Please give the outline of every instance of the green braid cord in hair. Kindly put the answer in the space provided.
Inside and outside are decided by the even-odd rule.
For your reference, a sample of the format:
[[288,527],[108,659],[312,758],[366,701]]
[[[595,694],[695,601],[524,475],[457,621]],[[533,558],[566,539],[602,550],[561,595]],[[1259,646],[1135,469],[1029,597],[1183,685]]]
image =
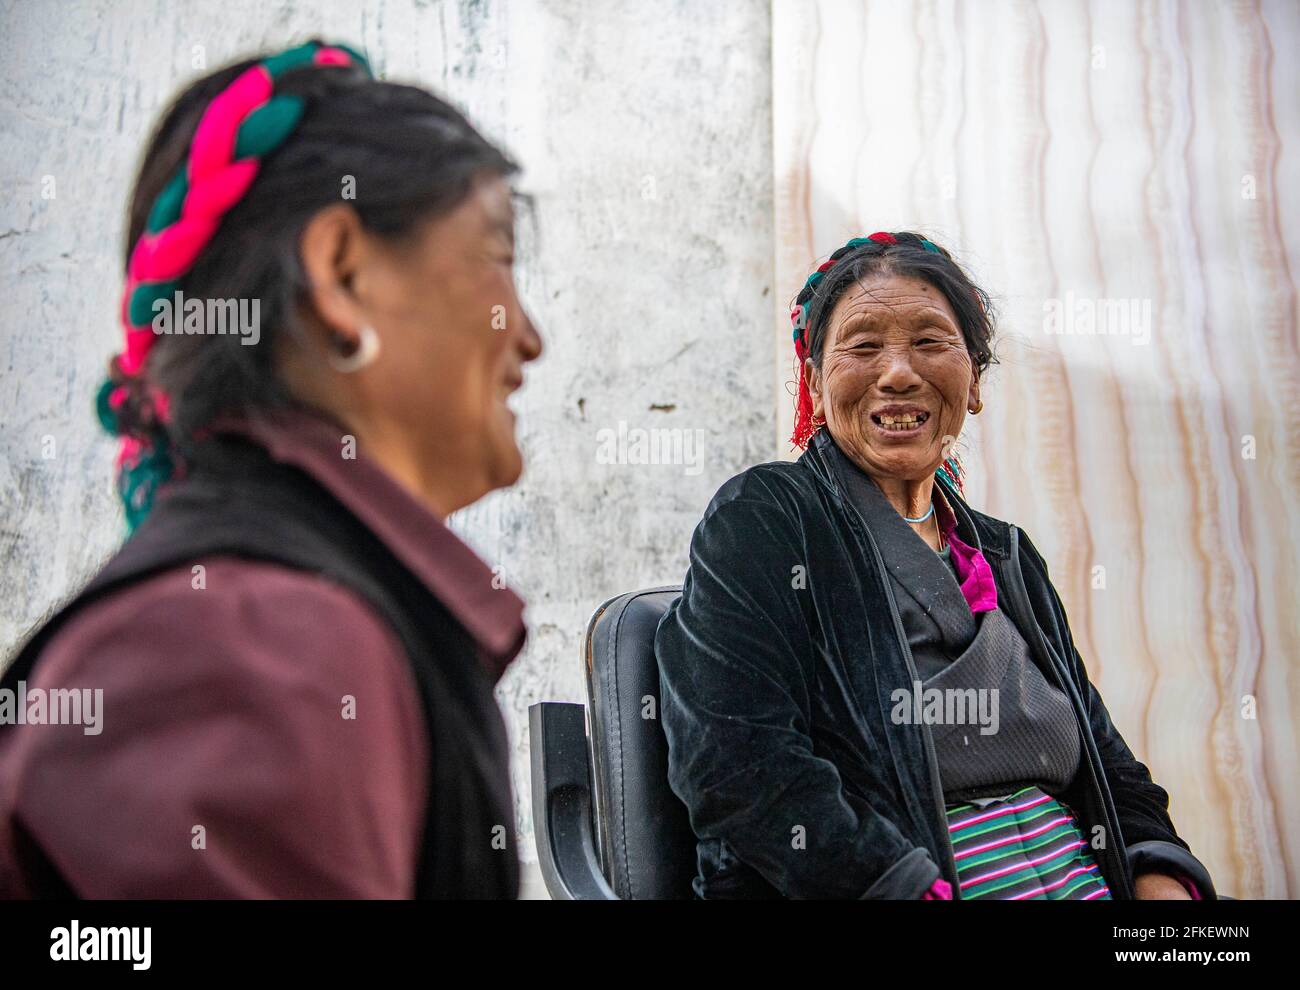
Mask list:
[[[274,97],[247,117],[237,132],[234,160],[263,157],[280,146],[300,121],[304,108],[303,100],[294,94]],[[146,228],[151,233],[156,233],[178,221],[188,188],[186,172],[182,169],[161,193],[150,213]],[[129,317],[133,326],[147,325],[155,312],[153,306],[156,300],[172,298],[178,286],[177,279],[158,282],[143,282],[133,291],[129,304]]]
[[171,479],[175,470],[175,465],[170,453],[169,442],[164,429],[159,427],[153,433],[150,443],[142,448],[141,452],[128,470],[119,472],[117,490],[123,504],[128,529],[133,532],[152,510],[156,493],[161,486]]

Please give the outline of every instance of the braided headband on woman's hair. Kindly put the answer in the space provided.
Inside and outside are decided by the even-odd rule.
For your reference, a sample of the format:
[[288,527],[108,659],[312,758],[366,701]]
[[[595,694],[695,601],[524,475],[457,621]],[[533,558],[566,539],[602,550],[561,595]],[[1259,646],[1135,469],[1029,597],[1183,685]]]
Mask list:
[[[97,410],[102,424],[110,433],[118,433],[117,411],[128,398],[126,379],[141,375],[156,336],[151,327],[155,301],[171,299],[181,280],[217,231],[225,214],[245,195],[257,175],[262,159],[283,144],[300,121],[305,105],[300,95],[274,95],[275,80],[289,71],[305,67],[356,66],[371,75],[367,59],[347,46],[310,42],[279,53],[245,70],[207,105],[192,139],[187,160],[158,196],[148,215],[146,226],[130,256],[120,314],[125,332],[125,350],[111,361],[109,378],[98,391]],[[155,444],[124,435],[117,462],[119,492],[124,500],[129,525],[133,528],[148,510],[154,489],[170,476],[172,464],[166,453],[163,425],[167,420],[167,396],[155,389],[150,394],[158,420]]]
[[[928,252],[936,254],[944,253],[932,242],[921,237],[902,242],[894,234],[887,232],[876,232],[866,237],[853,238],[835,252],[807,278],[804,286],[796,298],[791,314],[793,338],[797,360],[798,387],[795,422],[791,443],[800,448],[806,448],[818,425],[814,421],[812,400],[804,370],[806,360],[809,355],[808,316],[818,283],[848,254],[870,243],[882,245],[882,250],[918,246]],[[957,455],[954,451],[940,466],[937,473],[943,475],[959,493],[963,490],[963,470]]]

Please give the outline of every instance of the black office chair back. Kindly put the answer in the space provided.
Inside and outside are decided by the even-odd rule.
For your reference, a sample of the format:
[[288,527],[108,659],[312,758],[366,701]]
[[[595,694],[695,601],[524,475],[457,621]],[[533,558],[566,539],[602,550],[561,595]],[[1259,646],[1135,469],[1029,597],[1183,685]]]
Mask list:
[[695,839],[686,808],[668,786],[668,750],[659,711],[659,681],[653,641],[658,623],[681,589],[665,587],[624,594],[607,602],[591,617],[586,638],[587,677],[597,846],[604,875],[620,899],[671,899],[692,897],[691,883],[696,871]]

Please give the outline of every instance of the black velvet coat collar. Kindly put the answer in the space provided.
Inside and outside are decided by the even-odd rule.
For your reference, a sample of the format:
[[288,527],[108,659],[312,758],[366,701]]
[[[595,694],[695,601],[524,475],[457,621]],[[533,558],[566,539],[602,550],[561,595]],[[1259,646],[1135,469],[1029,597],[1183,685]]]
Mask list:
[[[832,443],[823,441],[822,450],[844,497],[856,509],[877,543],[886,568],[892,580],[895,597],[910,642],[931,638],[930,622],[936,627],[943,651],[950,656],[959,655],[976,636],[977,625],[950,565],[937,555],[895,510],[877,484]],[[958,515],[959,536],[978,548],[978,533]]]
[[[709,897],[917,897],[940,874],[958,889],[929,726],[893,723],[891,692],[911,686],[916,673],[877,540],[848,495],[834,461],[834,446],[823,430],[797,462],[760,464],[722,485],[694,533],[682,596],[666,614],[657,631],[661,718],[669,747],[669,783],[687,807],[699,842],[696,893]],[[1115,898],[1132,898],[1134,863],[1165,855],[1212,893],[1208,875],[1178,836],[1167,814],[1168,796],[1129,751],[1087,676],[1041,557],[1020,529],[972,509],[945,484],[948,503],[976,536],[997,581],[1000,606],[1030,644],[1037,661],[1070,698],[1079,723],[1084,753],[1069,801],[1086,835],[1105,834],[1097,859]]]

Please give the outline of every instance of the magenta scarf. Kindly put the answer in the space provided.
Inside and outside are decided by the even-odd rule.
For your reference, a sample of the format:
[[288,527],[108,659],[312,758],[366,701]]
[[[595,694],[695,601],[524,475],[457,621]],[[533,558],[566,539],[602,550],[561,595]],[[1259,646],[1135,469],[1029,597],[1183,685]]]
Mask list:
[[973,613],[992,611],[997,605],[997,593],[991,568],[981,552],[958,538],[956,518],[940,488],[936,483],[935,490],[937,497],[934,502],[938,523],[951,550],[952,559],[962,593]]

